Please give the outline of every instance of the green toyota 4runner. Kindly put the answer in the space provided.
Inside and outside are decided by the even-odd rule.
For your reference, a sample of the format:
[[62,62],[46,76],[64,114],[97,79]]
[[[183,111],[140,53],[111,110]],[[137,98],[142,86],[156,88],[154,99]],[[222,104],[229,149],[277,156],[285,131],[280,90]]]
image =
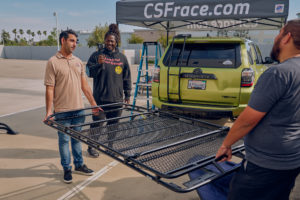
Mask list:
[[234,118],[238,116],[247,105],[250,95],[259,76],[264,72],[266,68],[263,64],[261,53],[257,45],[249,40],[238,38],[213,38],[209,37],[201,38],[193,38],[185,36],[174,40],[168,47],[159,62],[159,66],[154,73],[152,87],[152,100],[154,105],[160,109],[171,111],[182,114],[186,114],[203,117],[211,117],[215,118],[228,117]]

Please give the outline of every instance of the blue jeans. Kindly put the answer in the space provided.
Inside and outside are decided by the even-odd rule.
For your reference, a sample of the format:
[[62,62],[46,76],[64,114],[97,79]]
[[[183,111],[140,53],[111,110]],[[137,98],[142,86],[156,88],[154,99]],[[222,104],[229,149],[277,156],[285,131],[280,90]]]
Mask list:
[[260,167],[248,161],[244,160],[241,167],[232,179],[230,186],[230,190],[228,198],[230,200],[289,200],[289,196],[291,191],[294,186],[295,180],[300,171],[300,168],[289,170],[274,170]]
[[[71,163],[71,157],[69,147],[69,142],[71,139],[71,146],[73,158],[73,160],[75,167],[79,167],[83,165],[82,150],[81,144],[80,141],[70,137],[70,136],[59,131],[58,132],[58,139],[59,149],[61,160],[61,164],[64,170],[68,170],[72,168],[70,165]],[[82,123],[85,121],[84,111],[71,111],[73,112],[68,112],[62,113],[57,115],[55,120],[62,124],[66,126],[74,125]],[[81,131],[81,127],[74,127],[73,129],[77,131]],[[69,118],[67,117],[72,117],[69,119],[61,119],[64,118]],[[75,116],[80,116],[78,117],[73,117]]]

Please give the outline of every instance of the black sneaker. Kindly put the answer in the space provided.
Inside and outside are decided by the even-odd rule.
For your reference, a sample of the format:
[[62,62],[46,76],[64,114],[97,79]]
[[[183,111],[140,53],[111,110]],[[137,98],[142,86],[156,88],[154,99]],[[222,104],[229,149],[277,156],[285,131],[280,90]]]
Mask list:
[[88,168],[87,167],[85,164],[80,167],[75,167],[75,172],[77,172],[77,173],[85,175],[90,176],[94,174],[94,171]]
[[89,155],[90,156],[94,158],[100,157],[99,156],[99,152],[93,148],[92,147],[88,147],[88,150],[87,151]]
[[67,170],[64,170],[64,182],[70,184],[68,183],[72,183],[72,173],[71,169]]

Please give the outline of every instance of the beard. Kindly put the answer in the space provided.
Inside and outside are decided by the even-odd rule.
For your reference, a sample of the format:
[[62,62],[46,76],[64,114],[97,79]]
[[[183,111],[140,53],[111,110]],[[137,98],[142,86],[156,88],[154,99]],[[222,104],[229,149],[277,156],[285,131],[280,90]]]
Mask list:
[[281,37],[277,39],[274,44],[272,50],[270,54],[270,56],[272,59],[273,60],[279,63],[280,63],[279,59],[279,55],[281,51],[280,48],[280,42],[282,38],[283,37]]

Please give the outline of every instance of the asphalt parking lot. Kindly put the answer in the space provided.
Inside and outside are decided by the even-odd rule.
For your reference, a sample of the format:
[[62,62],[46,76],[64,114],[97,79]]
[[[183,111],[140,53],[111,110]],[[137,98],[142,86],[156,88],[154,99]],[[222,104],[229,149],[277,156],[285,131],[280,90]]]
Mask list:
[[[139,199],[148,200],[158,199],[171,200],[195,200],[200,198],[196,192],[192,192],[183,194],[173,192],[159,185],[129,168],[117,162],[105,155],[101,154],[99,158],[91,158],[86,156],[86,145],[83,145],[84,157],[85,163],[95,171],[95,175],[90,177],[73,174],[73,184],[65,184],[62,180],[62,170],[60,165],[56,131],[46,126],[42,122],[45,114],[44,101],[44,91],[43,78],[46,61],[18,60],[12,60],[0,59],[0,122],[6,123],[19,133],[18,135],[9,135],[0,129],[0,200],[13,200],[20,199],[25,200],[44,199],[65,199],[84,200],[88,199],[95,200],[114,200],[118,199],[131,200]],[[300,180],[298,180],[295,188],[291,196],[291,200],[300,200]],[[223,125],[231,126],[232,122],[228,119],[223,119],[213,122]],[[132,77],[134,83],[136,79],[136,66],[132,66]]]
[[[0,129],[0,199],[11,200],[22,199],[20,200],[47,199],[76,199],[80,200],[87,199],[95,200],[99,199],[104,200],[126,199],[130,200],[139,199],[167,199],[171,200],[178,199],[185,199],[194,200],[199,199],[198,195],[194,192],[183,194],[173,192],[161,186],[130,169],[122,164],[118,163],[106,155],[101,154],[99,158],[91,158],[86,156],[86,145],[83,145],[83,151],[85,163],[96,172],[94,176],[89,177],[73,174],[73,184],[65,184],[62,180],[62,170],[60,165],[56,131],[42,123],[45,114],[44,101],[44,91],[43,78],[46,61],[10,60],[0,59],[0,122],[7,124],[16,131],[20,133],[19,135],[9,135]],[[133,77],[136,73],[136,69],[132,69]]]

